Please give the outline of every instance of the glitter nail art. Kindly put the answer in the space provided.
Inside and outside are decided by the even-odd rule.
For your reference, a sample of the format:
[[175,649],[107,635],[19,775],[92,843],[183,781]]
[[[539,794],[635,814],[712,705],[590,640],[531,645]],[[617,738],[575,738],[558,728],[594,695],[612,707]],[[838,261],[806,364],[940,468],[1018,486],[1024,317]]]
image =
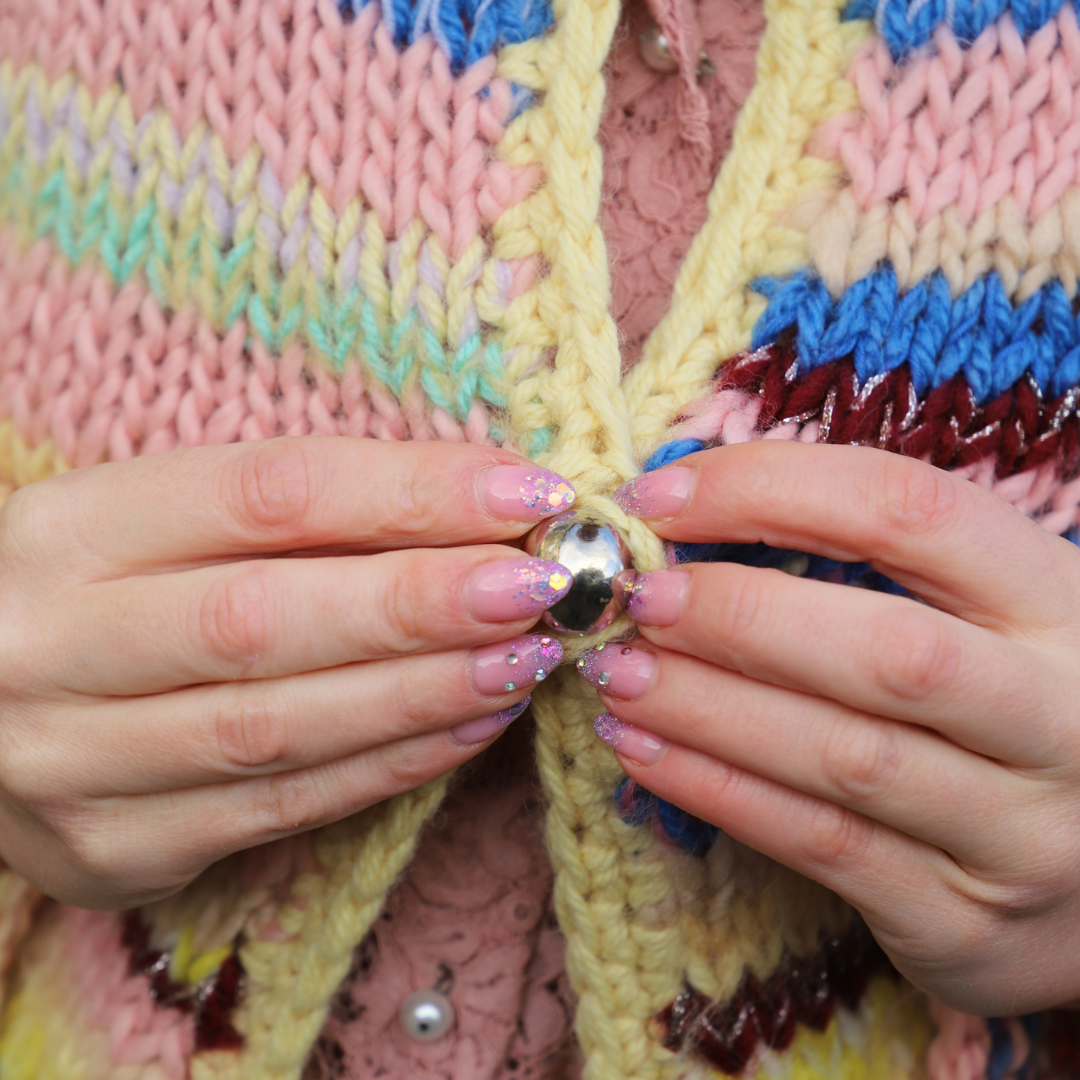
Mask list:
[[503,727],[515,719],[521,716],[528,707],[531,701],[531,694],[523,700],[507,708],[492,714],[493,718],[498,720]]
[[674,516],[681,512],[689,501],[697,480],[696,470],[679,466],[670,466],[663,469],[642,475],[624,484],[614,492],[612,497],[619,507],[630,516],[647,519]]
[[594,731],[601,740],[614,749],[617,749],[627,734],[633,727],[609,713],[602,713],[593,720]]
[[558,513],[571,507],[576,499],[576,493],[570,484],[556,474],[543,470],[525,474],[518,489],[522,501],[527,508],[541,512],[545,516]]
[[568,592],[572,583],[571,575],[565,567],[538,559],[530,559],[516,566],[514,573],[519,590],[515,595],[522,612],[532,613],[540,603],[545,608],[552,606]]
[[578,659],[576,666],[578,670],[586,680],[594,685],[606,686],[610,677],[604,666],[605,662],[610,659],[611,653],[606,650],[606,642],[601,644],[589,650]]

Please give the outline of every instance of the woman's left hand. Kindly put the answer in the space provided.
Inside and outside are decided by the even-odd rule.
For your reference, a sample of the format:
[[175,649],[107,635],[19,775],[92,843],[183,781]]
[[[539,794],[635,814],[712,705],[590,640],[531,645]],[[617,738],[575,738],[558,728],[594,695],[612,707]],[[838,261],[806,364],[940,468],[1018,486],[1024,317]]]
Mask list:
[[898,969],[921,989],[963,1012],[1011,1016],[1080,999],[1080,549],[1036,525],[997,496],[921,462],[862,448],[757,442],[702,452],[636,480],[616,497],[670,541],[763,543],[848,561],[865,561],[926,602],[733,564],[696,564],[639,576],[629,605],[645,639],[585,656],[584,675],[601,688],[611,716],[598,718],[597,732],[614,746],[627,773],[650,791],[837,892],[858,909]]

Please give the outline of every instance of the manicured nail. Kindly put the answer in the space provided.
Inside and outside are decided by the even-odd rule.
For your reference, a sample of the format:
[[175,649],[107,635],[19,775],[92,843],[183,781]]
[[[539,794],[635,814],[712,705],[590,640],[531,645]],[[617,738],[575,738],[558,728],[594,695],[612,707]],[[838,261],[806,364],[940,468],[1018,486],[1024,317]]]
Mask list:
[[599,645],[583,654],[576,662],[577,669],[586,681],[605,692],[619,698],[630,700],[641,696],[652,686],[657,668],[657,659],[652,653],[616,642]]
[[689,503],[697,483],[698,470],[675,466],[670,466],[644,474],[623,485],[613,493],[613,499],[628,515],[640,518],[652,519],[672,517],[681,512]]
[[495,518],[514,521],[533,521],[548,517],[568,509],[574,504],[576,494],[571,484],[558,474],[532,466],[503,465],[484,468],[477,475],[477,491],[483,505]]
[[671,626],[679,619],[685,599],[689,589],[691,574],[687,571],[672,569],[638,574],[629,588],[626,609],[631,618],[639,624],[651,626]]
[[475,689],[482,694],[495,695],[512,692],[531,683],[543,681],[562,660],[563,650],[559,640],[545,635],[532,634],[475,649],[472,654],[471,663],[472,679]]
[[646,730],[627,723],[608,713],[603,713],[594,719],[594,730],[598,737],[621,755],[643,765],[654,765],[665,756],[669,746],[667,740]]
[[531,694],[523,700],[508,708],[492,714],[465,722],[451,729],[449,733],[453,740],[462,745],[470,745],[485,741],[522,715],[531,702]]
[[472,571],[465,581],[463,599],[464,606],[475,618],[488,622],[502,622],[538,616],[567,594],[572,584],[572,576],[569,570],[557,563],[524,556],[520,558],[500,559],[482,563]]

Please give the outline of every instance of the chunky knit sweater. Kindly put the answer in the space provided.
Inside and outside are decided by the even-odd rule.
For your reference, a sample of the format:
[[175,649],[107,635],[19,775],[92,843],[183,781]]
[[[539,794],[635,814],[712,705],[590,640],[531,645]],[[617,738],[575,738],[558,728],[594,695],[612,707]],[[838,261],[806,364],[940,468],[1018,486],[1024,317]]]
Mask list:
[[[645,523],[628,519],[609,496],[623,480],[704,447],[762,438],[854,443],[919,457],[991,489],[1058,534],[1076,529],[1080,499],[1080,22],[1065,0],[681,0],[313,0],[0,0],[0,482],[5,492],[69,469],[187,446],[305,433],[499,443],[573,479],[582,505],[622,530],[642,570],[675,558],[737,560],[887,591],[893,585],[868,569],[760,546],[665,549]],[[130,913],[87,912],[57,904],[0,870],[0,1076],[5,1080],[564,1080],[678,1080],[711,1076],[966,1080],[1080,1076],[1080,1041],[1068,1016],[966,1018],[925,1000],[895,974],[855,913],[837,898],[629,782],[592,731],[596,695],[568,669],[538,687],[531,711],[476,765],[330,827],[224,860],[175,897]],[[435,990],[452,1003],[454,1022],[438,1039],[417,1039],[399,1017],[410,994]],[[599,639],[566,639],[569,661]]]

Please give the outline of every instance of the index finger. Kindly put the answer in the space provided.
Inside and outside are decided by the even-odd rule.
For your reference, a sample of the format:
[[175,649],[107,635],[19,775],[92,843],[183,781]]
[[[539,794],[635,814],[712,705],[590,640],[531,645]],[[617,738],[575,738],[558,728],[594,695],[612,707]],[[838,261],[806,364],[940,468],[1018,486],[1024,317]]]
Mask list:
[[969,621],[1000,626],[1055,624],[1072,612],[1080,582],[1080,561],[1069,543],[1045,531],[998,496],[921,461],[884,451],[859,447],[758,441],[702,451],[626,484],[615,496],[629,513],[650,519],[657,534],[673,541],[763,543],[780,549],[794,549],[843,561],[864,561],[933,605]]
[[0,529],[28,528],[31,541],[40,536],[44,550],[59,548],[97,557],[115,571],[177,567],[240,556],[337,548],[360,553],[409,547],[436,547],[504,541],[522,535],[535,521],[568,508],[575,499],[569,482],[513,454],[492,447],[426,442],[389,442],[340,436],[283,438],[227,446],[195,448],[78,470],[17,491],[3,506]]

